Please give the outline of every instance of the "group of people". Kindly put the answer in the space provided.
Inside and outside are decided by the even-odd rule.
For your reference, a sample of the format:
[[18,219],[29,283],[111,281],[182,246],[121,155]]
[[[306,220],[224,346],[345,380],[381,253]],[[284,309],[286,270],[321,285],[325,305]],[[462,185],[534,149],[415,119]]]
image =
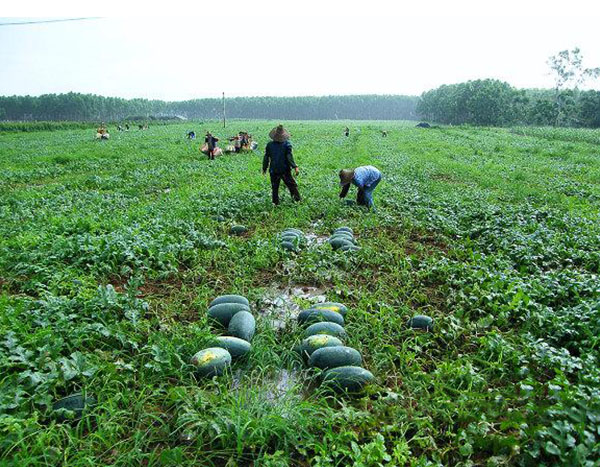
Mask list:
[[252,135],[245,131],[241,131],[236,135],[230,138],[229,139],[230,143],[234,143],[228,147],[228,151],[238,153],[244,150],[251,150],[251,143]]
[[[252,135],[245,131],[241,131],[236,135],[227,139],[231,144],[227,145],[225,152],[231,153],[232,152],[239,153],[243,150],[252,150],[256,148],[256,143],[252,141]],[[205,137],[204,144],[200,149],[200,151],[208,156],[209,160],[214,160],[216,156],[223,155],[223,150],[218,145],[219,139],[210,132],[207,132]],[[195,139],[196,137],[195,132],[191,131],[187,133],[188,139]]]
[[[106,124],[103,121],[97,129],[96,135],[96,139],[104,140],[108,140],[110,137]],[[119,124],[116,128],[118,132],[130,131],[130,126],[128,122],[123,125]],[[147,123],[137,125],[139,126],[139,130],[147,130],[149,127]]]
[[[263,176],[269,170],[272,192],[272,201],[274,205],[279,205],[279,188],[282,180],[287,187],[293,200],[297,202],[301,200],[297,182],[292,175],[292,169],[297,177],[299,173],[299,168],[294,159],[289,132],[281,125],[277,125],[269,134],[271,141],[266,145],[262,168]],[[376,167],[369,165],[350,169],[342,169],[339,173],[341,192],[338,197],[343,198],[347,196],[351,185],[355,185],[358,189],[357,196],[357,204],[375,210],[373,198],[373,192],[382,179],[382,174]]]

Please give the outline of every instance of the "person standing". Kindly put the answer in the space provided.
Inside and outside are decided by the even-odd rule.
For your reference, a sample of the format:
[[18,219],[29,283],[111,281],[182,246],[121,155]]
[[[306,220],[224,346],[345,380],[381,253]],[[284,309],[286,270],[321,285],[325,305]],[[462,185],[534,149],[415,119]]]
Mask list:
[[262,174],[266,174],[267,169],[269,169],[272,192],[272,201],[274,205],[279,205],[279,186],[282,179],[289,190],[291,196],[294,201],[301,201],[297,183],[291,173],[292,168],[298,176],[299,169],[293,158],[292,146],[289,141],[290,133],[281,125],[277,125],[269,134],[271,141],[266,145],[265,154],[263,159]]
[[344,131],[345,136],[348,137],[349,135],[350,130],[349,129],[347,126]]
[[350,188],[350,184],[354,184],[358,188],[357,199],[357,204],[366,206],[375,210],[373,199],[373,192],[381,180],[382,176],[381,172],[375,167],[371,165],[358,167],[354,169],[344,169],[340,170],[339,174],[342,190],[339,196],[341,198],[345,198]]
[[206,134],[205,141],[206,145],[207,143],[208,156],[209,160],[214,160],[215,158],[215,150],[217,146],[219,139],[215,137],[209,132],[207,132]]

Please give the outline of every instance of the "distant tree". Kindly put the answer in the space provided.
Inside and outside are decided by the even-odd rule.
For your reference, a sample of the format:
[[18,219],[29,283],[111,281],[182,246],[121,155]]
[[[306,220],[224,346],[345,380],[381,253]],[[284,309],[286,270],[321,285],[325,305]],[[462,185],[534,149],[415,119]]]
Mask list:
[[[555,82],[555,125],[567,124],[567,125],[575,123],[572,119],[576,114],[571,111],[573,107],[576,107],[579,96],[579,89],[586,81],[596,79],[600,76],[600,67],[594,68],[583,68],[583,58],[579,47],[572,50],[563,50],[548,59],[548,64]],[[570,90],[575,92],[566,92]]]
[[583,93],[580,99],[579,114],[579,121],[584,126],[595,128],[600,128],[600,91],[588,91]]
[[525,104],[527,97],[521,92],[513,88],[507,83],[498,80],[486,79],[450,85],[443,85],[436,89],[423,93],[417,107],[417,111],[420,116],[426,119],[442,123],[499,126],[512,123],[517,119],[514,110],[519,108]]

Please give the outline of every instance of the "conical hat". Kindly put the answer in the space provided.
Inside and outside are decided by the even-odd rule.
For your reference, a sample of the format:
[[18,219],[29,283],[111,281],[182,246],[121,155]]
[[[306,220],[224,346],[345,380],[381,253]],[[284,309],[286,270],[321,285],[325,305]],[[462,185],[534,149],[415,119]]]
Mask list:
[[277,127],[273,128],[269,134],[269,137],[274,141],[278,142],[282,142],[286,141],[290,138],[290,134],[289,133],[283,126],[284,125],[278,125]]

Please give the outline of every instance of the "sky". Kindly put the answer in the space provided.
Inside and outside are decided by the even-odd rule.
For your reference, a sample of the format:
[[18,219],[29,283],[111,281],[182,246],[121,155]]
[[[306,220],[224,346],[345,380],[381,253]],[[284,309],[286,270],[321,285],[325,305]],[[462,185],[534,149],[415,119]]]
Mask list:
[[[266,96],[369,94],[418,94],[443,84],[482,78],[497,78],[517,87],[552,87],[547,58],[563,49],[581,48],[585,66],[600,66],[600,7],[593,2],[574,0],[567,2],[502,1],[424,2],[410,6],[405,2],[376,0],[359,2],[331,0],[306,0],[302,2],[185,2],[171,1],[159,11],[132,3],[106,1],[100,10],[61,0],[50,8],[22,0],[15,6],[3,7],[0,23],[83,17],[102,17],[79,21],[0,26],[0,95],[78,92],[130,98],[137,97],[173,100],[227,96]],[[39,15],[36,19],[27,15],[34,11]],[[600,90],[600,83],[590,86]]]

